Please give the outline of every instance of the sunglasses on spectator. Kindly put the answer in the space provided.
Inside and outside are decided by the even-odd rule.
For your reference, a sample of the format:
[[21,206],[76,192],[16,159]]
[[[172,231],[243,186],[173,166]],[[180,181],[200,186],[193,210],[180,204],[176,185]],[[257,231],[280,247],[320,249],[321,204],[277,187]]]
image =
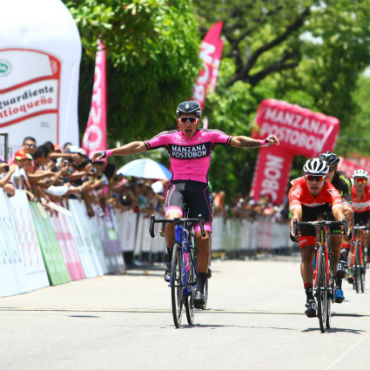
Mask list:
[[26,144],[28,143],[24,144],[29,147],[36,147],[36,145],[34,144]]
[[319,182],[323,181],[325,177],[321,175],[305,175],[305,177],[308,181],[312,182],[314,181]]
[[198,119],[193,117],[181,117],[180,120],[181,123],[189,123],[194,124],[192,123],[197,123]]
[[359,184],[363,184],[367,183],[367,179],[365,178],[355,178],[355,180],[354,178],[355,182]]

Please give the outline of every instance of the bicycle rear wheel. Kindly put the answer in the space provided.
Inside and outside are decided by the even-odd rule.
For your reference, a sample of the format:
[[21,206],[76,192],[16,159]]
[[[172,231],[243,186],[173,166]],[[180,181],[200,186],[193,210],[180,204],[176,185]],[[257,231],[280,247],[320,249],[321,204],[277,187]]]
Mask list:
[[355,245],[355,266],[354,283],[356,291],[358,294],[360,292],[361,282],[361,277],[360,258],[360,244],[358,239],[357,238]]
[[328,301],[327,272],[326,268],[325,255],[321,246],[318,253],[318,259],[317,264],[318,262],[317,279],[317,296],[318,316],[321,333],[325,333],[325,327],[328,322],[327,318],[328,310]]
[[172,309],[173,321],[177,329],[181,327],[182,314],[183,304],[183,292],[182,273],[183,269],[182,268],[181,247],[177,242],[173,248],[172,256],[171,269],[171,278],[170,282],[171,290],[171,297]]

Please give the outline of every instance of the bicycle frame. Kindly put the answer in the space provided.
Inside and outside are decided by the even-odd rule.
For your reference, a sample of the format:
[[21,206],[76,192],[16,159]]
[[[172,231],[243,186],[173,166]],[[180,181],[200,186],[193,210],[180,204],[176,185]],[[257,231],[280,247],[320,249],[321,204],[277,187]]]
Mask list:
[[[196,276],[197,280],[199,280],[199,275],[193,254],[191,253],[190,236],[190,231],[188,227],[184,227],[180,224],[175,224],[175,239],[178,244],[181,245],[182,272],[182,282],[184,287],[183,291],[186,296],[189,296],[195,290],[196,286],[196,281],[189,283],[185,254],[186,253],[188,254],[188,258],[191,257],[189,262],[193,266]],[[170,286],[172,283],[172,275],[170,281]],[[190,289],[188,288],[190,284]]]

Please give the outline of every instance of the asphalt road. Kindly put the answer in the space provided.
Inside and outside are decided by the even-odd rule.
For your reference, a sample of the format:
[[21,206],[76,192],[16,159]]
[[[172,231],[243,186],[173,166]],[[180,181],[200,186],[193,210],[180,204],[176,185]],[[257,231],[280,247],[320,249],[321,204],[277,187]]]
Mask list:
[[158,270],[129,270],[127,274],[119,276],[108,276],[69,283],[61,286],[47,288],[26,294],[0,299],[0,369],[33,370],[75,369],[88,370],[92,369],[165,370],[197,369],[310,370],[370,370],[370,281],[367,273],[367,286],[365,294],[357,294],[348,283],[344,282],[345,302],[333,306],[332,330],[324,334],[320,332],[317,318],[309,319],[303,314],[305,297],[299,272],[298,258],[287,258],[283,260],[229,261],[214,261],[213,266],[213,276],[210,282],[209,310],[196,312],[195,325],[191,327],[185,325],[180,329],[174,329],[170,308],[170,290],[162,278],[162,272]]

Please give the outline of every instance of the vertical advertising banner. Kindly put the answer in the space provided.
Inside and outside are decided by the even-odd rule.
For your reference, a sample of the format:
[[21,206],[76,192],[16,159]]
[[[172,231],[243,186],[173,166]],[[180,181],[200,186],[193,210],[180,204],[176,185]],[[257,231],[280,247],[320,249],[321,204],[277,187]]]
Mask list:
[[212,70],[210,78],[209,88],[212,93],[215,90],[217,82],[222,55],[223,45],[223,40],[219,39],[217,44],[215,53],[212,65]]
[[259,152],[253,179],[252,190],[252,197],[257,200],[262,195],[266,195],[270,197],[272,203],[279,204],[283,201],[286,191],[293,157],[290,152],[280,148],[277,145],[270,148],[261,148]]
[[107,120],[106,97],[107,92],[106,87],[106,65],[104,45],[99,40],[98,45],[98,51],[96,55],[96,62],[94,74],[94,82],[91,106],[87,126],[83,137],[82,144],[83,149],[85,149],[88,156],[94,151],[105,150],[107,147]]
[[208,85],[212,77],[213,63],[215,56],[216,50],[219,45],[219,41],[223,24],[223,22],[219,22],[214,24],[207,33],[201,45],[200,57],[203,62],[203,66],[200,72],[199,76],[194,85],[193,91],[193,95],[192,99],[198,101],[202,109],[203,109],[205,103]]

